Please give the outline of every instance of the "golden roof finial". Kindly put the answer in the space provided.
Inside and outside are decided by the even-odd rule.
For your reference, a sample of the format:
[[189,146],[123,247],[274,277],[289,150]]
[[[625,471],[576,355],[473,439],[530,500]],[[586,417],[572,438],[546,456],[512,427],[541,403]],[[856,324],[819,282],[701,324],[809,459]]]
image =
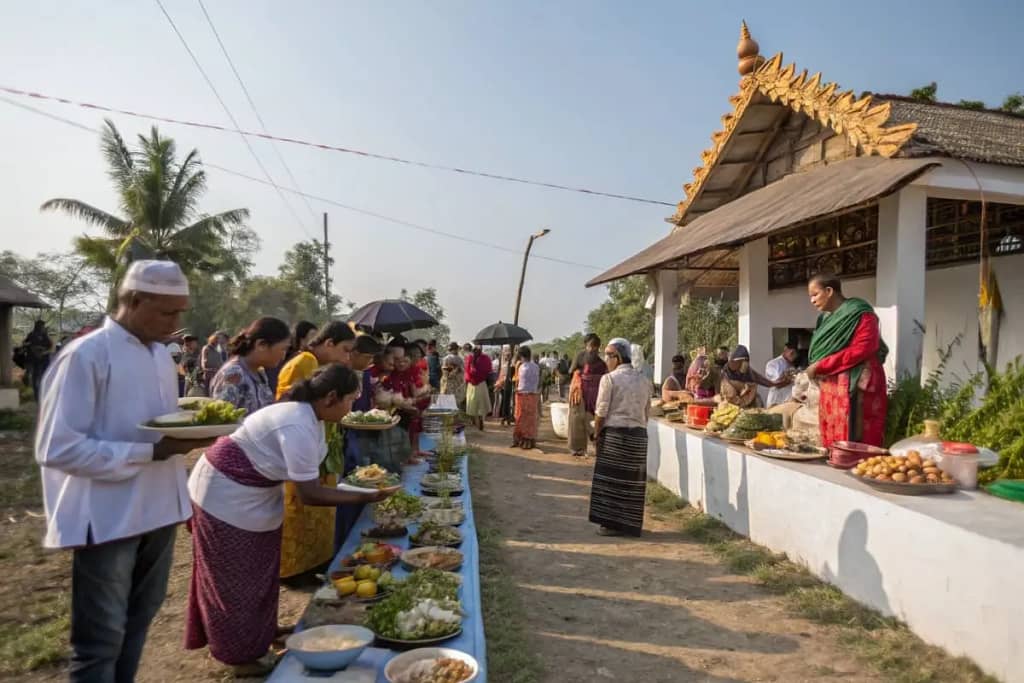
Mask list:
[[741,23],[740,39],[737,46],[738,70],[741,76],[746,76],[752,73],[764,61],[759,54],[759,44],[752,38],[744,19]]

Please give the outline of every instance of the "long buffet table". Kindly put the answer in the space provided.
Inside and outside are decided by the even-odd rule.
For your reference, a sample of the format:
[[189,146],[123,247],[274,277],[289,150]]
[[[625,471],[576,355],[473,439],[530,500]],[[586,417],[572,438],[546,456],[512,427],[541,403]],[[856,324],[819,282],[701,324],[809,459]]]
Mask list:
[[[462,473],[464,492],[461,497],[466,514],[465,522],[459,527],[464,539],[460,549],[464,556],[464,563],[459,572],[463,580],[460,597],[465,613],[461,635],[438,645],[467,652],[477,659],[479,666],[478,683],[487,683],[485,639],[481,607],[479,573],[479,555],[467,465],[468,458],[462,458]],[[367,648],[357,661],[347,669],[329,676],[318,673],[309,674],[295,657],[286,655],[267,680],[271,683],[312,682],[386,683],[383,671],[387,662],[399,652],[394,650],[372,647]],[[363,541],[360,532],[374,526],[371,516],[371,510],[368,505],[359,517],[339,553],[331,562],[330,572],[340,568],[341,559],[355,551]],[[406,490],[415,495],[422,495],[419,482],[428,469],[426,463],[405,467],[402,476],[402,482]],[[386,539],[385,542],[409,549],[409,535],[398,539]],[[399,579],[407,576],[408,572],[397,563],[391,572]],[[416,525],[409,525],[410,534],[415,531]]]
[[1024,593],[1019,588],[1024,569],[1024,505],[999,499],[979,491],[961,491],[947,495],[909,496],[881,492],[822,462],[801,463],[770,459],[742,446],[734,446],[684,426],[655,418],[648,421],[648,476],[747,537],[802,564],[855,599],[906,622],[917,635],[958,655],[965,655],[1006,683],[1024,683]]

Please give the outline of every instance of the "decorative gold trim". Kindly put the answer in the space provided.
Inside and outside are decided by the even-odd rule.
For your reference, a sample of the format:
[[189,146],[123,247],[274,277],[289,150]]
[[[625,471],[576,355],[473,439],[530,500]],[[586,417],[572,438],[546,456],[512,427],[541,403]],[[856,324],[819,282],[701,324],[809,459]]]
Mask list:
[[795,63],[782,67],[783,53],[778,53],[740,82],[740,93],[729,98],[734,110],[722,117],[722,129],[712,134],[713,146],[701,153],[702,166],[694,169],[694,180],[682,186],[687,197],[678,204],[676,213],[668,220],[680,226],[688,206],[698,194],[755,93],[760,92],[774,101],[785,105],[818,121],[846,138],[865,155],[877,155],[888,158],[896,154],[911,137],[917,128],[916,122],[885,127],[890,115],[890,103],[873,104],[870,95],[857,99],[851,90],[836,94],[839,85],[832,83],[822,84],[821,73],[816,73],[809,78],[806,69],[797,75]]

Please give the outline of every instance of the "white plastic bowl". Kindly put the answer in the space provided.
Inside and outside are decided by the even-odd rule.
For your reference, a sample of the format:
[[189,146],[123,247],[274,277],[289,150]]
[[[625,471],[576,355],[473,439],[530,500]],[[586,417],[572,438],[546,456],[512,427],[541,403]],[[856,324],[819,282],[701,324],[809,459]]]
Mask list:
[[386,680],[390,683],[399,683],[403,676],[414,663],[424,660],[431,660],[443,657],[462,660],[470,666],[471,672],[470,677],[459,683],[469,683],[477,679],[480,667],[474,657],[464,652],[449,648],[430,647],[411,650],[398,655],[388,662],[384,671]]
[[[353,663],[374,640],[373,632],[363,627],[354,625],[325,625],[302,631],[289,636],[286,641],[286,646],[307,669],[318,671],[335,671],[343,669]],[[312,638],[319,637],[324,635],[348,638],[360,641],[360,645],[342,650],[312,651],[303,649],[303,643]]]

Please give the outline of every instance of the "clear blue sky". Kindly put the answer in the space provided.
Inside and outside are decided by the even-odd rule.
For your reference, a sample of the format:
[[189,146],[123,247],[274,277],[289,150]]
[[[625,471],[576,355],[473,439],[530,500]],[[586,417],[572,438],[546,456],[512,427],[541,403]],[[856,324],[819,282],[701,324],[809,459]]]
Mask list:
[[[737,87],[735,48],[740,20],[745,17],[765,56],[778,52],[852,90],[901,93],[936,79],[941,100],[978,99],[997,105],[1007,93],[1023,89],[1019,49],[1024,10],[1012,1],[712,3],[678,2],[255,2],[208,0],[207,7],[271,132],[441,163],[676,202]],[[666,234],[669,209],[455,175],[334,153],[280,145],[303,190],[388,215],[519,249],[531,231],[551,227],[535,252],[606,268]],[[125,108],[227,125],[228,120],[153,1],[121,0],[101,3],[0,1],[0,84]],[[395,295],[401,288],[436,287],[459,340],[496,319],[511,319],[520,260],[518,256],[438,237],[313,202],[314,211],[329,210],[337,265],[333,271],[339,293],[357,302]],[[96,136],[0,103],[0,188],[0,246],[28,254],[65,248],[84,225],[36,210],[49,197],[70,195],[113,210],[117,206],[104,174]],[[576,331],[605,290],[585,290],[582,283],[597,271],[532,260],[524,297],[522,321],[539,340]],[[284,250],[306,235],[272,189],[210,169],[207,211],[246,206],[263,244],[256,269],[274,273]],[[164,2],[244,128],[258,127],[194,0]],[[162,125],[185,148],[197,147],[205,160],[255,175],[260,171],[237,136]],[[287,184],[285,173],[267,142],[252,142],[276,181]],[[88,111],[43,103],[46,110],[96,127],[102,119]],[[319,225],[298,198],[290,198],[307,231],[319,235]],[[147,121],[114,116],[124,135],[145,131]]]

